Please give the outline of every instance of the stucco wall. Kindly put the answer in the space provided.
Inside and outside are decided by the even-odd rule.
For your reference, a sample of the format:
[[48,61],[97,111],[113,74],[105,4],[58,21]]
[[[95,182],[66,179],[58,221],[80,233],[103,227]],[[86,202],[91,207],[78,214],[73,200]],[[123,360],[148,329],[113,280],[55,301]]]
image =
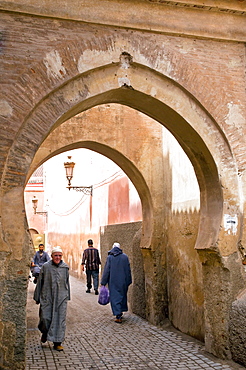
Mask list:
[[168,280],[169,302],[169,317],[174,326],[180,330],[200,340],[204,341],[204,299],[203,286],[202,265],[198,254],[194,247],[197,234],[199,218],[199,212],[195,211],[191,212],[176,212],[170,215],[169,232],[169,241],[167,249],[167,270]]

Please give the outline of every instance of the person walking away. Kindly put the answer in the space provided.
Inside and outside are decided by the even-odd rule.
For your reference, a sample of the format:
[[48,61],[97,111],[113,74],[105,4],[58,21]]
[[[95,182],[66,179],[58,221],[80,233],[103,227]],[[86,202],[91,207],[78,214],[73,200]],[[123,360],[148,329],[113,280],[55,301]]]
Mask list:
[[128,287],[132,282],[130,263],[128,257],[122,250],[119,243],[114,243],[112,249],[108,252],[108,256],[106,262],[101,280],[101,285],[104,286],[108,284],[110,296],[110,300],[111,308],[113,313],[116,317],[114,322],[121,323],[122,321],[123,312],[128,311],[127,298]]
[[86,273],[87,287],[86,293],[90,293],[92,286],[92,278],[93,280],[93,284],[94,290],[96,295],[98,295],[99,275],[99,266],[101,262],[99,254],[98,249],[93,247],[93,240],[89,238],[88,243],[88,248],[84,250],[82,258],[82,270],[83,272],[85,268],[86,269]]
[[40,243],[42,244],[39,244],[39,249],[35,254],[31,263],[31,267],[32,275],[34,278],[33,283],[36,284],[40,271],[40,270],[44,263],[50,260],[50,258],[47,252],[44,251],[44,244]]
[[54,350],[61,351],[63,350],[62,343],[65,337],[66,321],[67,302],[70,298],[69,267],[62,259],[63,252],[60,246],[58,246],[52,249],[51,259],[42,266],[36,287],[34,293],[34,298],[36,304],[40,304],[39,315],[39,322],[38,327],[42,334],[41,338],[41,342],[44,343],[48,340],[54,343]]

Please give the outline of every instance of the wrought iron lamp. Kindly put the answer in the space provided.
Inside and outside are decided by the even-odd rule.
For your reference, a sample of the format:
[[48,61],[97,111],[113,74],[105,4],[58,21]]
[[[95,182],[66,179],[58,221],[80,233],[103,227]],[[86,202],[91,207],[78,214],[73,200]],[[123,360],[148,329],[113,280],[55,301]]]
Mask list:
[[[66,172],[66,177],[68,181],[68,187],[66,187],[70,190],[71,189],[75,190],[79,192],[82,192],[87,195],[91,195],[92,197],[93,187],[94,186],[71,186],[71,181],[73,177],[73,171],[75,164],[74,162],[70,161],[69,162],[65,162],[64,165]],[[71,156],[68,156],[68,159],[71,160]]]
[[32,200],[33,207],[34,211],[34,215],[35,214],[45,215],[46,216],[46,220],[47,222],[48,212],[46,211],[38,212],[37,210],[38,200],[35,195]]

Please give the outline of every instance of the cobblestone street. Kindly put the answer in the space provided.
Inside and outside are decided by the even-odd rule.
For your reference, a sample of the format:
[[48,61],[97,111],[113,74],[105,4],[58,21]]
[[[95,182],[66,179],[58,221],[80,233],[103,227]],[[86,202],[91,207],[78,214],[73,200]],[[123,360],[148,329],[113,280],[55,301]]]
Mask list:
[[130,313],[124,314],[122,324],[116,324],[109,305],[101,306],[97,303],[98,297],[94,293],[86,294],[84,282],[71,277],[71,293],[72,298],[68,305],[66,338],[63,343],[64,351],[60,352],[54,351],[52,343],[48,342],[41,345],[40,338],[40,333],[37,328],[39,307],[32,298],[35,286],[30,280],[28,292],[27,313],[27,322],[28,328],[27,337],[26,370],[45,369],[54,370],[70,369],[68,370],[89,369],[129,369],[133,370],[148,369],[224,369],[243,369],[245,368],[233,362],[220,360],[206,353],[203,344],[177,331],[168,325],[164,328],[155,327],[139,317]]

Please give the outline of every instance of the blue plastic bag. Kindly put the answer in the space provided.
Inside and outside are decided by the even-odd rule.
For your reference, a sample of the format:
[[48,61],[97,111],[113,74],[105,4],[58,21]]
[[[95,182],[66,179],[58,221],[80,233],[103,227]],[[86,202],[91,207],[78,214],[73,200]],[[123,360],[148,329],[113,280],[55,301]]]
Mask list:
[[102,286],[100,289],[99,293],[98,302],[99,304],[103,305],[107,305],[109,302],[109,291],[107,287],[106,286]]

